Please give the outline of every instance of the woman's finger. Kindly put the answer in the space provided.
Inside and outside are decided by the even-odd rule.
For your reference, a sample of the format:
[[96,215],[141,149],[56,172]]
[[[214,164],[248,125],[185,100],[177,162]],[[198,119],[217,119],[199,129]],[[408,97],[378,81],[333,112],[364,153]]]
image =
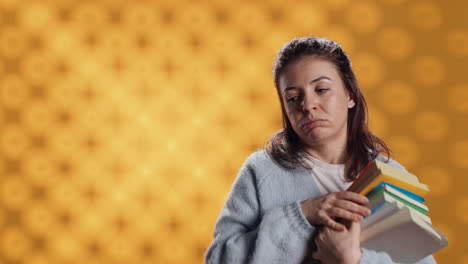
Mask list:
[[330,208],[328,211],[328,216],[332,218],[340,218],[346,220],[352,221],[359,222],[363,220],[363,216],[359,214],[348,211],[338,207],[333,207],[335,208]]
[[339,223],[329,216],[327,215],[324,219],[323,223],[325,226],[337,231],[344,231],[346,228],[343,224]]
[[363,195],[357,193],[351,192],[339,192],[335,194],[335,195],[337,199],[346,200],[348,200],[359,204],[366,205],[369,201],[367,197]]
[[350,212],[356,213],[361,215],[364,216],[370,215],[371,213],[370,209],[369,209],[366,207],[347,200],[338,200],[334,202],[335,207],[337,207],[346,210]]

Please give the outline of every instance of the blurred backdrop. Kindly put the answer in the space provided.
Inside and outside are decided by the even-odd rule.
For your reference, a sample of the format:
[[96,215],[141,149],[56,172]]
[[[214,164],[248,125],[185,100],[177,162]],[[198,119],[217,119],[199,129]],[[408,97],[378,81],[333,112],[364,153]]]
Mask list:
[[293,37],[315,34],[338,41],[350,55],[359,81],[370,106],[370,125],[374,132],[388,142],[398,160],[432,189],[427,201],[434,224],[448,236],[450,246],[435,255],[439,263],[468,263],[468,197],[467,193],[468,145],[468,85],[466,81],[468,61],[468,24],[465,1],[406,0],[250,1],[173,1],[169,0],[145,1],[36,1],[0,0],[0,263],[58,263],[203,263],[203,255],[212,238],[214,223],[239,168],[249,154],[264,145],[268,138],[281,127],[281,113],[270,73],[275,54],[282,45]]

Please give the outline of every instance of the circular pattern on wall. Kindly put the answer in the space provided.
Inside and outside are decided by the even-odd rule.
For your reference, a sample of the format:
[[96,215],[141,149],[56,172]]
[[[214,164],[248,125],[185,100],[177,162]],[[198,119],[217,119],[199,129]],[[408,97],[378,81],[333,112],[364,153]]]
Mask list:
[[[467,184],[462,172],[468,167],[468,149],[465,116],[468,111],[468,90],[462,66],[467,64],[467,35],[465,19],[452,17],[459,14],[452,5],[443,5],[435,1],[409,1],[399,0],[367,1],[334,0],[322,2],[300,1],[292,3],[276,0],[255,3],[231,2],[146,1],[139,3],[119,1],[80,2],[36,1],[23,5],[18,1],[0,0],[0,172],[0,262],[15,263],[199,263],[212,237],[214,224],[231,185],[246,156],[263,145],[282,124],[279,105],[271,74],[275,52],[291,38],[308,35],[321,35],[337,41],[350,55],[357,78],[368,104],[371,130],[384,139],[395,153],[395,159],[408,169],[417,168],[416,175],[432,189],[429,197],[438,197],[430,214],[453,241],[460,245],[467,244],[465,235],[448,228],[465,221],[465,215],[450,207],[458,188]],[[449,264],[460,260],[458,253],[436,255],[438,262]],[[427,164],[431,157],[440,153],[438,164]],[[445,217],[449,209],[456,217]]]

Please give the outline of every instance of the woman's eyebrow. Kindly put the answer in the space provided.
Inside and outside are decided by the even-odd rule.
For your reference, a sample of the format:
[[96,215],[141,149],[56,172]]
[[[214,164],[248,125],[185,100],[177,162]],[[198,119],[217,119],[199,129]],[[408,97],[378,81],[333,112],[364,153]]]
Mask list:
[[[326,79],[331,81],[331,78],[330,78],[326,76],[321,76],[315,79],[310,81],[309,84],[311,84],[315,82],[319,81],[323,79]],[[284,93],[286,93],[288,90],[297,89],[300,87],[291,86],[286,88],[285,88],[283,92]]]
[[309,84],[311,84],[318,81],[323,80],[321,79],[326,79],[331,81],[331,78],[330,78],[326,76],[321,76],[309,82]]
[[292,87],[288,87],[284,89],[283,94],[290,90],[299,89],[298,87],[290,86]]

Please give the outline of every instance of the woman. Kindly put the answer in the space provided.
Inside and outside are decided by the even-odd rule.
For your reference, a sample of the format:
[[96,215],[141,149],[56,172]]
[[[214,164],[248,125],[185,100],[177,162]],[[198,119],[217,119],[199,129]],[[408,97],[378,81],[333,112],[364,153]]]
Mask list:
[[[281,104],[284,128],[274,135],[265,149],[256,152],[249,156],[240,170],[224,207],[215,226],[214,239],[206,254],[206,263],[313,263],[317,261],[324,263],[393,263],[388,254],[359,247],[360,221],[371,212],[364,206],[368,201],[365,196],[345,191],[359,172],[370,160],[377,159],[403,169],[398,163],[379,154],[383,151],[388,157],[390,152],[385,143],[370,132],[366,124],[367,112],[366,103],[360,91],[348,56],[336,42],[316,37],[305,37],[292,40],[281,49],[277,57],[273,71],[275,84]],[[429,256],[417,263],[435,263],[433,257]]]

